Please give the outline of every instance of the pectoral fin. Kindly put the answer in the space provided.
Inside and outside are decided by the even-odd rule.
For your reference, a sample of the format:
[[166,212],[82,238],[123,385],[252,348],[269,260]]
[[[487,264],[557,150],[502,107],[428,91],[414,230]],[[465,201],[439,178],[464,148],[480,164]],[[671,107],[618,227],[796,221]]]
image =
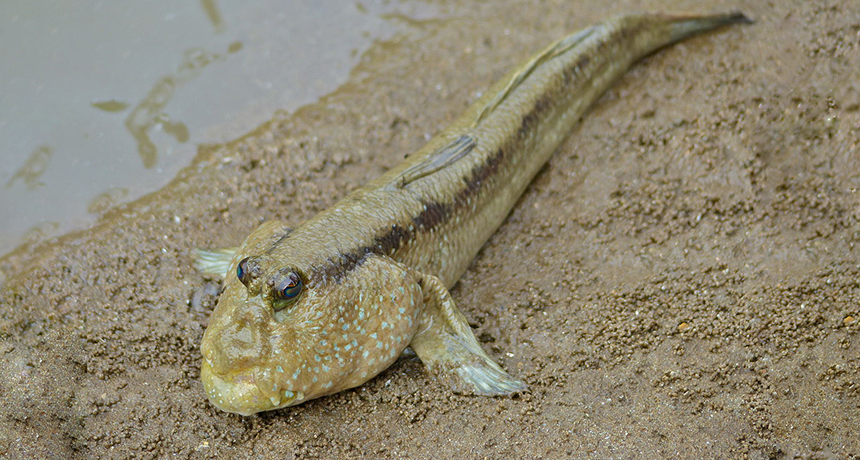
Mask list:
[[422,275],[421,282],[424,295],[424,309],[419,317],[418,330],[410,344],[415,352],[429,370],[449,383],[456,392],[483,395],[505,395],[526,389],[526,385],[508,374],[482,350],[466,320],[456,307],[448,291],[440,280],[434,276]]
[[203,273],[218,275],[226,277],[229,273],[234,258],[239,250],[246,256],[266,252],[272,248],[291,233],[292,229],[286,226],[282,221],[272,220],[262,224],[246,238],[241,247],[236,247],[212,250],[198,249],[194,250],[196,268]]
[[195,265],[198,270],[203,273],[222,276],[226,276],[227,272],[229,271],[232,259],[239,248],[234,247],[214,250],[207,250],[198,248],[194,250],[195,256]]

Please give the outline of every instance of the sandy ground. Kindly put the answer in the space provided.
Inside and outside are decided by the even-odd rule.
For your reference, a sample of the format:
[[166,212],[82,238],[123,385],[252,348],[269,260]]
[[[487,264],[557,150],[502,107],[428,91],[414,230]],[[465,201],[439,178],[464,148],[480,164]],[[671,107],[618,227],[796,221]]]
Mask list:
[[[444,19],[413,23],[412,32],[379,44],[364,56],[349,83],[319,103],[272,122],[229,145],[202,149],[198,159],[165,189],[106,214],[97,227],[0,259],[0,458],[660,458],[860,458],[860,251],[860,157],[860,5],[854,0],[765,2],[621,1],[608,8],[599,2],[569,1],[448,3]],[[708,11],[741,8],[759,21],[689,41],[646,60],[604,97],[546,167],[452,293],[488,351],[531,388],[513,399],[455,396],[426,375],[417,359],[403,359],[363,387],[287,409],[245,418],[220,412],[206,402],[199,380],[199,343],[219,289],[219,281],[194,272],[190,248],[234,246],[261,221],[276,217],[296,225],[391,166],[441,128],[505,70],[558,36],[615,14],[634,11]]]

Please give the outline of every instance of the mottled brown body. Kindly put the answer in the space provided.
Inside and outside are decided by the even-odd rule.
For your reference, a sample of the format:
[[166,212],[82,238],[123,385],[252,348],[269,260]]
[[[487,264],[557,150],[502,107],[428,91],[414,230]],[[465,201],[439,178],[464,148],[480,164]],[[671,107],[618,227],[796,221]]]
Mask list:
[[[495,85],[447,129],[397,167],[353,193],[291,232],[278,223],[266,224],[252,234],[235,254],[227,254],[218,269],[227,268],[227,285],[204,338],[202,375],[209,399],[221,409],[245,414],[282,407],[359,385],[391,364],[409,344],[429,368],[456,388],[481,394],[505,394],[525,388],[485,355],[447,293],[488,238],[501,223],[527,185],[595,99],[637,60],[667,44],[724,24],[747,21],[741,14],[699,17],[654,15],[621,17],[561,39]],[[277,296],[285,273],[294,273],[305,282],[301,296],[287,302]],[[234,275],[240,260],[249,260],[254,273],[239,281]]]

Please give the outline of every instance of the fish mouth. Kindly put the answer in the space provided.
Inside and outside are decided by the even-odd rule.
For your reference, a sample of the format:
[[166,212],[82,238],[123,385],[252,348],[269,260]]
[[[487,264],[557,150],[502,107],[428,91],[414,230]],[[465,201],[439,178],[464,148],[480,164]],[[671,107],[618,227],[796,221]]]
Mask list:
[[271,375],[271,371],[264,369],[247,369],[222,375],[216,374],[204,358],[201,370],[201,376],[206,394],[210,402],[219,409],[228,412],[248,416],[258,412],[277,409],[297,404],[305,399],[305,395],[301,392],[282,388]]

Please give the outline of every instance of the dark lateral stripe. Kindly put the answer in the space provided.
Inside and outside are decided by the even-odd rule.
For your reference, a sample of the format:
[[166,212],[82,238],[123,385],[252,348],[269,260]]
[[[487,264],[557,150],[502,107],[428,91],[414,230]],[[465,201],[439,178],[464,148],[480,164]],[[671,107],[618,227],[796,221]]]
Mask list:
[[329,282],[339,283],[346,274],[352,270],[362,265],[366,259],[368,253],[351,252],[340,254],[337,259],[328,258],[328,263],[320,267],[316,267],[308,283],[310,285],[325,284]]
[[374,251],[369,248],[363,248],[365,253],[374,252],[385,254],[390,254],[401,247],[402,245],[412,237],[412,232],[398,225],[394,224],[388,232],[381,236],[376,237]]
[[[464,188],[455,196],[455,205],[464,206],[469,198],[477,194],[487,180],[496,174],[500,169],[505,158],[505,150],[517,148],[528,137],[529,133],[537,129],[537,126],[548,111],[552,110],[556,103],[558,96],[555,91],[548,91],[538,98],[533,107],[522,119],[515,138],[509,140],[483,163],[473,168],[470,177],[464,180]],[[569,88],[578,74],[591,63],[590,55],[583,55],[576,63],[564,69],[562,87]]]
[[[432,202],[424,203],[423,210],[412,218],[414,232],[395,224],[380,235],[375,236],[373,246],[364,246],[351,252],[341,255],[336,259],[330,259],[324,267],[319,267],[317,273],[325,281],[339,282],[350,271],[360,266],[365,261],[368,254],[390,255],[402,247],[418,232],[428,232],[445,224],[456,212],[467,207],[470,198],[477,196],[488,181],[500,171],[506,158],[505,150],[519,148],[530,133],[534,130],[548,111],[553,109],[558,96],[554,91],[549,91],[540,97],[529,112],[523,117],[514,137],[509,138],[504,145],[486,158],[484,162],[473,167],[469,175],[463,178],[463,186],[450,203]],[[585,55],[574,64],[563,71],[564,87],[569,87],[583,69],[592,63],[591,58]]]
[[443,203],[434,202],[424,204],[423,210],[416,216],[412,220],[414,227],[421,231],[425,232],[437,227],[449,219],[451,215],[451,206]]
[[464,180],[464,186],[455,197],[454,202],[457,207],[464,207],[468,204],[468,199],[478,194],[488,179],[497,173],[501,167],[505,155],[502,147],[493,154],[487,157],[483,163],[474,167],[471,172],[470,176]]
[[364,246],[354,251],[340,254],[337,259],[329,259],[327,264],[322,267],[318,267],[313,278],[321,280],[323,282],[329,281],[340,282],[344,275],[363,264],[368,254],[374,253],[379,254],[390,255],[405,244],[414,235],[410,231],[398,225],[394,224],[387,232],[375,238],[373,246]]

